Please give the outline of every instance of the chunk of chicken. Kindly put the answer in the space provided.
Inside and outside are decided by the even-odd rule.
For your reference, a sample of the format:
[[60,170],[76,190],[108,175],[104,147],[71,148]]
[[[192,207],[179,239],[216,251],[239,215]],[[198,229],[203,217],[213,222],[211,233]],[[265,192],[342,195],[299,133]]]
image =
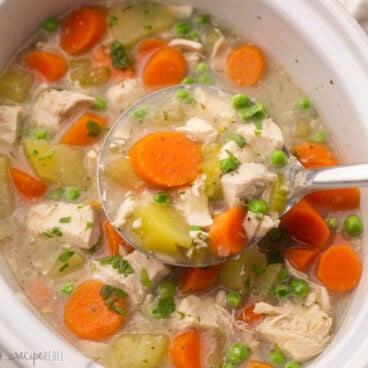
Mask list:
[[168,45],[172,47],[181,49],[182,50],[188,50],[201,51],[203,47],[204,46],[200,43],[199,42],[186,39],[182,38],[175,38],[170,41]]
[[17,105],[11,106],[4,105],[0,107],[0,153],[5,154],[9,154],[12,145],[15,143],[18,136],[22,118],[22,107]]
[[230,208],[241,203],[244,198],[257,198],[264,191],[266,187],[271,185],[277,178],[276,174],[270,172],[265,165],[257,163],[242,163],[236,170],[222,176],[221,180],[225,202]]
[[279,227],[280,219],[274,219],[267,215],[262,216],[261,218],[256,214],[252,212],[248,211],[245,219],[243,225],[247,235],[247,239],[260,238],[265,236],[270,229]]
[[217,304],[215,298],[208,296],[199,297],[195,295],[190,295],[176,302],[176,313],[173,313],[171,317],[171,323],[173,328],[182,330],[188,328],[199,327],[219,329],[225,333],[228,334],[232,333],[234,320],[231,314],[223,307]]
[[[148,292],[152,290],[158,283],[170,273],[170,268],[161,262],[151,259],[146,255],[139,251],[134,251],[123,258],[123,259],[128,262],[134,271],[134,272],[127,275],[119,273],[109,265],[103,265],[97,261],[92,261],[93,276],[98,279],[99,279],[105,283],[120,287],[129,294],[130,300],[135,304],[139,304],[143,302]],[[144,269],[150,281],[150,286],[143,286],[141,279],[141,275],[142,269]]]
[[46,128],[53,132],[60,128],[60,126],[70,122],[79,115],[80,115],[95,104],[95,98],[84,94],[68,90],[46,89],[40,93],[35,102],[31,116],[31,120],[34,125]]
[[287,302],[280,306],[273,306],[263,302],[255,304],[254,312],[267,315],[256,328],[256,331],[265,339],[271,343],[276,345],[290,358],[300,362],[304,362],[314,357],[323,351],[331,339],[332,318],[316,304],[310,306],[306,306],[302,304],[294,304]]
[[204,227],[208,227],[212,225],[213,221],[209,211],[208,198],[205,194],[204,191],[205,175],[201,175],[197,180],[193,182],[191,186],[184,188],[179,191],[179,202],[174,204],[184,216],[186,220],[189,225]]
[[143,84],[142,79],[138,78],[133,79],[129,79],[111,87],[107,91],[107,97],[113,108],[113,111],[115,115],[114,118],[116,118],[125,110],[135,103],[146,94],[146,90]]
[[63,242],[69,245],[77,246],[83,249],[90,249],[97,243],[100,233],[99,226],[95,212],[89,205],[82,205],[71,203],[45,201],[43,202],[31,205],[26,220],[26,225],[29,231],[35,236],[39,236],[58,237]]
[[177,128],[177,131],[193,136],[193,138],[199,139],[205,143],[209,144],[209,143],[213,142],[217,139],[218,135],[218,131],[212,127],[208,122],[201,118],[193,117],[187,121],[184,125]]

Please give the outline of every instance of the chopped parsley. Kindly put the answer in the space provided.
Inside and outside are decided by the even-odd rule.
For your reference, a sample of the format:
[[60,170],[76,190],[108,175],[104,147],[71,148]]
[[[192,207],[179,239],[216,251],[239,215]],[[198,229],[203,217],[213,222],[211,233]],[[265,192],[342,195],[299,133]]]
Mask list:
[[174,297],[170,297],[168,298],[160,298],[158,304],[152,307],[149,312],[152,318],[157,319],[161,319],[167,317],[172,314],[175,310],[175,302]]
[[119,288],[109,285],[103,285],[100,291],[100,295],[103,299],[108,308],[118,314],[123,315],[127,313],[127,311],[118,305],[116,304],[124,298],[128,296],[126,292]]
[[116,16],[111,15],[109,16],[108,17],[108,24],[109,26],[113,26],[117,24],[118,20]]
[[239,147],[240,148],[244,148],[246,144],[246,141],[244,137],[240,135],[228,132],[226,134],[228,138],[234,141]]
[[253,263],[251,267],[253,271],[253,272],[258,275],[264,273],[265,271],[265,269],[254,264]]
[[126,70],[126,69],[129,65],[133,64],[133,60],[131,58],[128,54],[124,47],[120,42],[116,41],[114,41],[111,45],[110,54],[112,61],[113,66],[119,69]]
[[73,201],[79,198],[80,196],[80,190],[77,188],[73,187],[68,189],[65,191],[65,196],[68,201]]
[[87,221],[85,228],[85,230],[88,230],[92,228],[93,226],[93,222],[89,221]]
[[142,285],[146,286],[147,287],[151,285],[151,279],[150,281],[149,276],[147,270],[144,268],[141,269],[141,274],[140,276]]
[[41,234],[49,238],[52,238],[54,236],[60,237],[64,235],[63,234],[61,231],[59,227],[53,227],[51,230],[43,232]]
[[62,223],[70,223],[72,218],[70,216],[68,217],[63,217],[59,219],[59,222]]
[[224,159],[220,160],[220,169],[222,173],[228,173],[228,172],[236,170],[240,165],[241,163],[231,151],[227,150],[226,149],[226,153],[227,153],[229,157]]
[[88,131],[87,136],[88,137],[98,137],[102,130],[100,126],[95,122],[91,120],[89,120],[86,125]]
[[65,284],[61,287],[59,291],[62,296],[68,296],[72,293],[74,289],[74,284],[70,282]]
[[116,255],[112,255],[103,259],[100,261],[101,265],[111,265],[113,269],[117,271],[120,274],[128,275],[131,274],[135,272],[134,270],[127,260],[123,259]]
[[41,160],[51,159],[55,154],[56,150],[54,149],[55,150],[51,150],[47,152],[43,155],[38,157],[38,160],[43,161]]
[[65,250],[58,258],[59,261],[62,262],[66,262],[74,255],[74,251],[69,250]]
[[62,197],[65,192],[65,189],[61,188],[58,188],[47,194],[46,198],[49,199],[58,199]]

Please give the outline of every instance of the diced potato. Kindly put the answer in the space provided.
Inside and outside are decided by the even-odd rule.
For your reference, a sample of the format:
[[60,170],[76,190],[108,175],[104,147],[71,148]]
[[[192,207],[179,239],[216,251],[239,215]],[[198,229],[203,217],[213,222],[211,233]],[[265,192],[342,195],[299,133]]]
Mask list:
[[264,269],[266,265],[266,259],[264,254],[260,252],[257,246],[255,246],[245,251],[236,259],[230,260],[224,263],[220,275],[220,283],[227,288],[232,290],[236,290],[242,293],[247,293],[251,288],[255,280],[254,266],[260,269]]
[[75,60],[70,63],[70,79],[73,81],[77,81],[80,85],[84,87],[101,85],[107,83],[110,77],[110,69],[107,67],[92,68],[90,60],[85,59],[80,60]]
[[12,100],[20,103],[26,101],[29,96],[30,90],[33,84],[34,78],[30,73],[14,67],[10,67],[5,73],[0,76],[0,98],[4,98]]
[[301,119],[297,121],[296,126],[295,132],[295,136],[300,139],[308,139],[313,129],[311,121],[304,118],[301,118]]
[[9,160],[7,156],[0,155],[0,160],[0,216],[0,220],[9,217],[13,212],[15,204],[14,203],[14,199],[11,187],[9,172]]
[[164,335],[154,334],[125,334],[118,337],[113,341],[107,354],[107,360],[109,365],[113,368],[155,368],[159,367],[166,357],[169,341],[168,337]]
[[84,153],[81,149],[64,145],[53,144],[43,140],[38,140],[26,139],[24,142],[24,146],[25,152],[30,163],[37,176],[46,182],[58,184],[64,186],[73,186],[82,187],[87,185],[89,181],[88,174],[84,165]]
[[121,42],[124,46],[128,47],[133,45],[141,39],[160,32],[170,27],[174,24],[174,18],[167,8],[157,3],[145,2],[136,2],[132,3],[127,3],[116,5],[109,14],[116,17],[117,21],[111,28],[116,39]]
[[[179,254],[180,248],[188,248],[192,245],[192,240],[189,235],[190,228],[180,213],[173,207],[169,205],[162,205],[151,202],[153,203],[141,204],[137,206],[132,217],[132,224],[133,231],[138,237],[142,244],[142,247],[150,251],[171,255]],[[134,226],[135,221],[140,225]]]
[[104,169],[104,172],[106,176],[115,182],[128,190],[133,191],[138,191],[144,186],[144,182],[135,174],[130,164],[130,160],[125,157],[120,157],[114,160],[107,163]]
[[158,109],[157,113],[152,123],[158,125],[168,125],[177,124],[180,122],[184,121],[186,119],[186,115],[182,105],[178,103],[173,103],[168,105],[161,109]]
[[278,263],[272,264],[267,266],[264,272],[258,275],[255,283],[253,291],[256,295],[260,297],[261,300],[266,299],[272,299],[272,292],[274,287],[277,283],[279,279],[279,274],[283,268],[282,264]]
[[81,269],[85,262],[85,257],[78,252],[74,251],[69,251],[74,253],[66,260],[64,262],[62,257],[67,253],[62,252],[58,257],[50,270],[49,269],[48,275],[52,278],[57,278],[62,277],[71,273],[79,269]]

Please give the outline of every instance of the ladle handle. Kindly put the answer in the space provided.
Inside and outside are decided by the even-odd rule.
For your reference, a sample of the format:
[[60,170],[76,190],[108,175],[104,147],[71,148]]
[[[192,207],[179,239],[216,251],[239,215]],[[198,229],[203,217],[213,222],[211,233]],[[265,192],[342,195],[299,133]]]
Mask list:
[[368,186],[368,163],[361,164],[344,165],[312,170],[308,170],[306,176],[304,185],[307,192],[311,192],[320,190],[333,189]]

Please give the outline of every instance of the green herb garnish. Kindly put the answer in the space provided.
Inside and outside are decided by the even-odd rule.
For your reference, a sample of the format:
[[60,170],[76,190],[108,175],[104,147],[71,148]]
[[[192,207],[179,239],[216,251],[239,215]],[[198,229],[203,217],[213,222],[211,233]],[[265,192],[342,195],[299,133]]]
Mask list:
[[117,303],[123,298],[127,297],[128,295],[126,292],[119,288],[109,285],[103,285],[100,291],[100,295],[103,299],[108,308],[118,314],[123,315],[127,313],[127,311],[116,304]]
[[111,45],[110,54],[112,61],[113,66],[119,69],[126,70],[126,69],[129,65],[133,64],[133,61],[128,54],[124,47],[120,42],[116,41],[114,41]]
[[74,288],[74,284],[70,282],[71,283],[67,283],[62,287],[61,287],[59,291],[62,296],[68,296],[73,292]]
[[71,222],[71,218],[70,216],[68,217],[63,217],[59,219],[59,222],[62,223],[69,223]]
[[101,128],[95,121],[89,120],[86,125],[88,131],[87,136],[88,137],[96,137],[100,134],[102,130]]
[[158,304],[150,309],[149,313],[153,319],[161,319],[167,317],[172,314],[175,310],[175,304],[174,297],[168,297],[170,298],[159,299],[159,300]]
[[246,141],[244,137],[240,135],[228,132],[227,131],[226,135],[229,139],[233,140],[239,147],[240,148],[241,148],[245,147],[246,143]]
[[141,274],[140,276],[142,285],[146,286],[147,287],[151,285],[151,280],[149,278],[147,270],[144,268],[141,269]]
[[123,259],[116,255],[112,255],[103,259],[100,261],[101,265],[107,265],[107,264],[111,265],[114,270],[115,270],[120,274],[122,274],[126,275],[131,274],[135,272],[134,270],[127,260]]
[[227,173],[231,171],[235,170],[239,167],[241,163],[231,151],[227,150],[226,151],[229,157],[224,159],[220,160],[220,169],[222,173]]

